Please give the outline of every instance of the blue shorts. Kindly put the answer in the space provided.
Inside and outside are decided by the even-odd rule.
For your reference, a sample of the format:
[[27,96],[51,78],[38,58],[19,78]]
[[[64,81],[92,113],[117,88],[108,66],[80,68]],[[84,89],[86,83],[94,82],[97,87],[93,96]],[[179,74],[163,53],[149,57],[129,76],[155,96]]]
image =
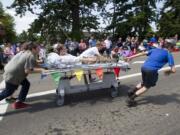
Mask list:
[[146,87],[147,88],[149,88],[155,86],[158,79],[158,72],[155,70],[153,70],[147,69],[143,67],[141,68],[142,76],[142,85]]

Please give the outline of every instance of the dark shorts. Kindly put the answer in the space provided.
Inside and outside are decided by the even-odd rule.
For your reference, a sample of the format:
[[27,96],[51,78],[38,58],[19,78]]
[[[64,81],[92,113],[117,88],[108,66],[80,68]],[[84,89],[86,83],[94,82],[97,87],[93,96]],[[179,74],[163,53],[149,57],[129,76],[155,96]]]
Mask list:
[[144,87],[149,88],[155,86],[158,79],[158,72],[154,70],[150,70],[145,68],[141,68],[142,76],[142,82],[143,86],[146,86]]

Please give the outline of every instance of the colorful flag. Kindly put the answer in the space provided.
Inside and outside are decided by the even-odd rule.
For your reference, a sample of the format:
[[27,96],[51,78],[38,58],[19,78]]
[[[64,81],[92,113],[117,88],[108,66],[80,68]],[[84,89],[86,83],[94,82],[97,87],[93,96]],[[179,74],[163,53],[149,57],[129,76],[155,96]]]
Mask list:
[[99,78],[100,79],[102,80],[103,78],[103,68],[100,68],[96,69],[96,74]]
[[51,73],[51,76],[56,85],[60,84],[59,83],[60,77],[61,79],[61,73],[59,72],[53,72],[55,73]]
[[116,77],[119,77],[120,69],[119,67],[115,67],[114,70],[114,74],[115,72]]
[[82,76],[84,73],[84,71],[82,70],[76,70],[74,73],[76,76],[79,82],[80,80],[81,82]]

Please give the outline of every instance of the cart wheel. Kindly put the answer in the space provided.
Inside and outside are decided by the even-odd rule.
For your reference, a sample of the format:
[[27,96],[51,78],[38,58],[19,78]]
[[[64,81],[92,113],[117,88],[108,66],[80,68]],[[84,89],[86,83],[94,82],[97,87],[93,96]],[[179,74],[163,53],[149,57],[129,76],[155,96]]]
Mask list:
[[60,96],[58,96],[56,102],[57,105],[59,106],[63,106],[64,104],[64,97]]
[[111,90],[111,97],[114,98],[118,96],[118,89],[114,87],[112,87]]
[[58,95],[58,87],[56,90],[56,94]]

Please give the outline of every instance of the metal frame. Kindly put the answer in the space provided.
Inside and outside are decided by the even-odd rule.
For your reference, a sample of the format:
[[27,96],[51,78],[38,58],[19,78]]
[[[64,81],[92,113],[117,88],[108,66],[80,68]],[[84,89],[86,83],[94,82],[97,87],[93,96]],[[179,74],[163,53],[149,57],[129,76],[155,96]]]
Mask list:
[[70,81],[69,77],[62,77],[59,82],[58,89],[57,87],[56,91],[57,96],[56,103],[58,106],[62,106],[64,103],[65,99],[65,95],[71,94],[84,92],[98,90],[102,89],[111,88],[111,97],[117,97],[118,93],[118,87],[120,83],[116,80],[116,78],[114,74],[114,72],[105,72],[103,75],[103,80],[101,81],[96,82],[92,82],[88,81],[87,74],[85,74],[83,75],[84,81],[84,85],[78,85],[72,86]]
[[[111,97],[116,97],[118,94],[118,87],[120,83],[120,82],[117,81],[115,76],[114,73],[113,68],[118,67],[122,69],[120,70],[125,70],[125,71],[129,69],[129,64],[115,63],[95,63],[97,64],[93,64],[89,65],[88,64],[76,65],[68,65],[65,67],[53,70],[52,71],[50,74],[53,72],[60,72],[64,74],[64,76],[60,78],[59,82],[58,87],[56,90],[56,96],[57,94],[56,103],[59,107],[60,106],[64,105],[65,97],[65,95],[76,93],[79,93],[88,91],[92,91],[96,90],[103,89],[111,88]],[[84,70],[84,76],[83,74],[84,84],[82,85],[78,85],[72,86],[70,81],[73,77],[73,73],[76,69],[80,69]],[[90,82],[88,78],[86,77],[89,75],[89,71],[95,70],[99,68],[103,68],[103,72],[104,72],[102,81],[94,82]],[[69,76],[67,75],[70,74]]]

